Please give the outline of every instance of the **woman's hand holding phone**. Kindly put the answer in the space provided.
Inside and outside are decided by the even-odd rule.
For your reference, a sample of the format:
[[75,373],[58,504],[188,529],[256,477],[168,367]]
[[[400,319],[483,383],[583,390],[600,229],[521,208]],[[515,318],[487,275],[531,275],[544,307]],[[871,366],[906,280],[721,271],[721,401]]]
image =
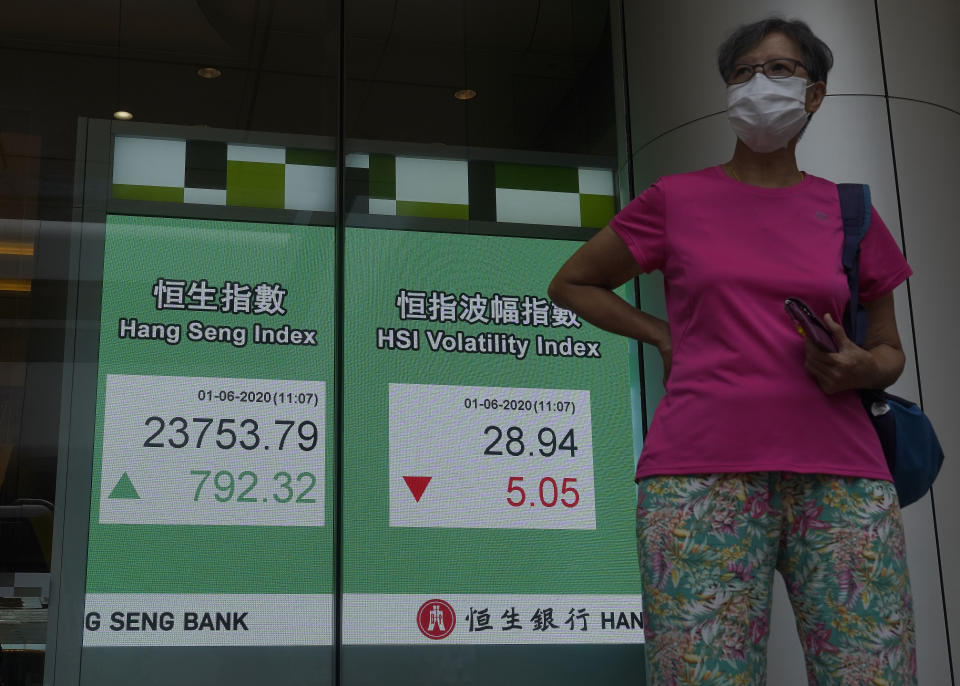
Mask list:
[[824,315],[823,323],[836,345],[836,352],[829,352],[812,342],[810,338],[805,339],[805,367],[824,393],[830,395],[849,390],[867,387],[877,373],[877,363],[874,357],[866,350],[858,346],[848,338],[843,328],[828,313]]
[[796,329],[800,335],[826,352],[837,352],[838,348],[829,328],[813,311],[807,304],[798,298],[788,298],[784,304],[785,310],[793,322]]

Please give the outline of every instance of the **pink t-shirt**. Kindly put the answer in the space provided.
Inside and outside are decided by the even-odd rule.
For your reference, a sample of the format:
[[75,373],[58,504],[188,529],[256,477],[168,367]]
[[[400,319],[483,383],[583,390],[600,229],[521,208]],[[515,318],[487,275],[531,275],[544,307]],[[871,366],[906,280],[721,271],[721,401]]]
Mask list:
[[[806,173],[802,182],[787,188],[759,188],[734,181],[718,166],[695,172],[664,177],[627,205],[610,223],[645,272],[663,271],[673,358],[665,395],[655,413],[639,461],[636,478],[664,474],[770,471],[817,473],[891,480],[879,441],[855,391],[826,395],[804,368],[804,344],[784,310],[785,298],[799,297],[821,316],[828,311],[839,322],[850,295],[841,263],[843,230],[836,184]],[[890,232],[873,209],[871,225],[861,244],[860,271],[861,298],[867,302],[891,291],[912,273]]]

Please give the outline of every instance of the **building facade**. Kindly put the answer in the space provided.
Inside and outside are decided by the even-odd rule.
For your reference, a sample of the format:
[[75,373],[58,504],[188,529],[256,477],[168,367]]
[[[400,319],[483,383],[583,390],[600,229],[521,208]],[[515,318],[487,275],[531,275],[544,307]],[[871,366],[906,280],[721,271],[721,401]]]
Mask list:
[[[105,3],[11,3],[0,32],[7,76],[0,113],[0,339],[0,648],[0,684],[189,683],[434,684],[643,682],[644,670],[642,601],[633,530],[635,460],[662,391],[658,356],[594,327],[549,300],[545,288],[560,265],[622,206],[660,176],[720,163],[734,148],[714,59],[717,44],[736,26],[774,13],[805,19],[835,52],[827,99],[798,148],[801,168],[833,180],[870,182],[875,202],[916,273],[895,295],[908,367],[893,391],[923,401],[949,456],[960,441],[953,426],[950,296],[958,290],[947,203],[960,171],[960,80],[952,78],[960,11],[949,2],[747,3],[594,1],[204,0],[155,4],[113,0]],[[960,476],[949,458],[932,493],[904,512],[918,628],[920,684],[953,684],[950,620],[958,615],[956,524],[948,488]],[[788,601],[778,578],[771,624],[769,684],[806,683]],[[648,274],[619,292],[652,313],[664,313],[662,281]]]

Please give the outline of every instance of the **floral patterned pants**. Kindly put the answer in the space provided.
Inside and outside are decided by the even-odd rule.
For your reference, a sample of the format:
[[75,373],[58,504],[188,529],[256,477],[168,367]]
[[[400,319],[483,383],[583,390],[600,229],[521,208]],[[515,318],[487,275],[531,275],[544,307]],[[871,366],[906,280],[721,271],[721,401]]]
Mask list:
[[784,576],[805,655],[809,684],[820,686],[909,686],[917,684],[914,624],[901,516],[893,484],[878,480],[776,472],[648,477],[639,482],[637,530],[644,599],[648,683],[652,686],[703,685],[766,685],[766,646],[774,568]]

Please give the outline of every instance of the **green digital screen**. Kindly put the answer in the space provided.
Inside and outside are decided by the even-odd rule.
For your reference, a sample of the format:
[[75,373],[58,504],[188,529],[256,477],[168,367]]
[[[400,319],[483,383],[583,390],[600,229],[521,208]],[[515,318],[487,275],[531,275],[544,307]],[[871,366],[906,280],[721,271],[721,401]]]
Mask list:
[[[626,339],[596,329],[546,298],[548,279],[577,247],[577,241],[360,228],[345,229],[341,278],[337,278],[334,228],[111,215],[106,222],[97,401],[83,646],[97,648],[332,646],[338,636],[344,650],[420,646],[638,646],[644,639],[635,543],[630,358]],[[334,423],[337,379],[342,380],[342,425]],[[343,319],[338,330],[334,316],[341,298]]]
[[335,499],[329,474],[334,442],[331,426],[334,343],[334,235],[333,228],[121,216],[109,216],[106,224],[95,440],[86,590],[84,646],[148,646],[329,645],[332,640],[333,542],[331,521]]
[[349,228],[345,240],[343,569],[344,644],[499,644],[638,643],[643,636],[634,529],[635,492],[631,477],[633,467],[628,347],[627,340],[599,330],[546,299],[547,281],[578,245],[573,241]]

